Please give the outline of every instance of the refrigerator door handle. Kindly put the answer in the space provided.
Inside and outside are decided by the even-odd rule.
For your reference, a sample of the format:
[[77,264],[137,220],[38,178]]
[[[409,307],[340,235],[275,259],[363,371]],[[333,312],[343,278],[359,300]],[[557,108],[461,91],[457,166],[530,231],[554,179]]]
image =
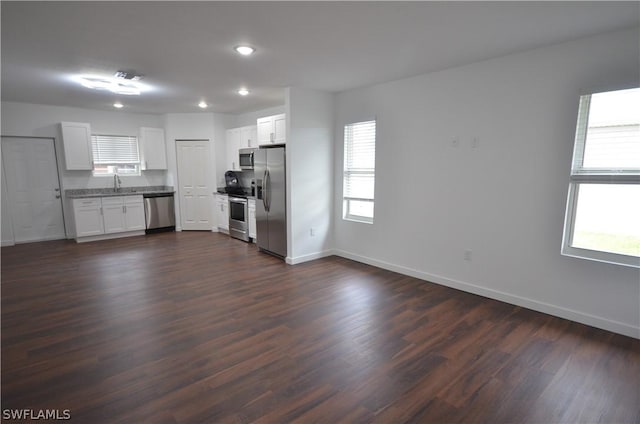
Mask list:
[[265,178],[266,184],[266,189],[267,195],[266,206],[267,204],[266,211],[270,213],[271,201],[271,183],[270,172],[267,168],[266,173],[266,180]]
[[268,189],[267,181],[267,170],[265,169],[263,176],[262,184],[263,184],[261,192],[262,196],[263,205],[266,213],[267,211],[268,213],[267,198],[267,187]]

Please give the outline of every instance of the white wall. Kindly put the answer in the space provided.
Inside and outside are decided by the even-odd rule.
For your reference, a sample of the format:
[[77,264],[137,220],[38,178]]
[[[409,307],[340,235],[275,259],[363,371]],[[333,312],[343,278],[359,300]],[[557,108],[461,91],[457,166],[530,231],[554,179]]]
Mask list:
[[[114,184],[112,178],[98,177],[93,177],[91,171],[65,171],[63,144],[59,125],[61,121],[81,122],[90,123],[92,132],[100,134],[131,135],[137,136],[140,127],[163,127],[162,116],[158,115],[128,113],[124,111],[115,111],[111,112],[67,107],[9,102],[2,102],[1,125],[1,135],[6,136],[43,137],[54,138],[61,186],[62,190],[77,188],[93,188],[110,187]],[[164,185],[166,181],[166,171],[159,171],[143,171],[141,176],[121,176],[122,186],[134,186]],[[74,228],[72,224],[72,212],[69,200],[65,199],[63,206],[67,237],[74,237]]]
[[287,165],[287,202],[288,248],[287,263],[297,263],[328,255],[333,244],[332,232],[333,186],[333,120],[334,94],[308,89],[288,88],[286,93],[287,135],[286,161]]
[[[334,230],[335,246],[339,254],[418,277],[640,338],[640,273],[637,269],[560,256],[563,224],[579,95],[587,92],[637,86],[640,60],[638,46],[639,32],[636,28],[528,51],[449,70],[341,93],[336,97]],[[343,125],[376,116],[377,120],[375,219],[373,226],[341,220]],[[472,261],[463,260],[464,250],[472,250]],[[480,141],[477,148],[470,147],[475,136]],[[460,139],[457,147],[452,146],[452,137]]]
[[[226,153],[225,140],[225,129],[233,126],[235,117],[231,115],[208,113],[177,113],[164,115],[164,124],[167,144],[168,178],[169,183],[178,189],[176,153],[176,140],[187,139],[200,139],[209,140],[211,156],[209,160],[211,167],[209,175],[209,184],[211,192],[212,229],[217,229],[217,223],[215,219],[213,193],[221,183],[224,184],[225,157]],[[179,193],[176,193],[176,229],[181,230],[180,220]]]

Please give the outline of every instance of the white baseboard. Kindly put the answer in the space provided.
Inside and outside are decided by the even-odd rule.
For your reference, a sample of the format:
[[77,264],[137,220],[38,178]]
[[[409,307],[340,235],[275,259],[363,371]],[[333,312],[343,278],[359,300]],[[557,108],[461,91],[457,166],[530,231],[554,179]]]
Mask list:
[[474,294],[555,316],[591,326],[638,339],[640,339],[640,327],[635,327],[631,325],[566,308],[483,287],[473,284],[419,271],[411,268],[396,265],[371,258],[350,253],[342,250],[334,249],[333,254],[342,257],[395,272]]
[[335,253],[333,249],[323,251],[314,253],[293,258],[288,256],[284,259],[286,263],[292,265],[298,264],[334,255]]
[[118,233],[106,234],[94,236],[91,236],[76,238],[76,243],[81,243],[95,241],[112,239],[119,238],[134,236],[145,235],[145,231],[143,230],[141,231],[134,231]]
[[0,245],[2,247],[14,246],[16,244],[12,241],[8,240],[9,241],[2,241]]

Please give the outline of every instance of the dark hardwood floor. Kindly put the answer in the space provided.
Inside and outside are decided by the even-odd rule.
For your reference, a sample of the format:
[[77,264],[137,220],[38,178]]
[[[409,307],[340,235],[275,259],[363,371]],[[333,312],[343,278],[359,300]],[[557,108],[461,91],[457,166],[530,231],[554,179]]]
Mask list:
[[427,423],[453,422],[640,423],[640,341],[335,257],[292,266],[257,251],[256,247],[219,234],[183,232],[81,244],[66,240],[1,248],[2,294],[2,409],[69,409],[72,423],[243,423],[334,422]]

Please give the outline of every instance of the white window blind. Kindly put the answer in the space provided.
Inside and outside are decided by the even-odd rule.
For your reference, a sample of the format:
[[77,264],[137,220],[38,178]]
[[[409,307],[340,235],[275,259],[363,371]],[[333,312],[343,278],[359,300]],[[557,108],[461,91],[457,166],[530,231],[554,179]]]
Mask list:
[[375,157],[376,121],[365,121],[346,125],[344,135],[344,162],[343,195],[344,204],[343,209],[343,218],[360,221],[373,222],[374,191],[375,185]]
[[94,135],[92,135],[92,140],[93,158],[95,164],[139,164],[140,160],[139,154],[137,137],[133,136]]
[[581,96],[578,120],[576,131],[576,141],[572,169],[572,175],[621,174],[637,174],[640,166],[640,88]]
[[566,255],[606,262],[640,267],[640,179],[640,88],[584,95],[580,99],[575,144],[565,222],[562,253]]

